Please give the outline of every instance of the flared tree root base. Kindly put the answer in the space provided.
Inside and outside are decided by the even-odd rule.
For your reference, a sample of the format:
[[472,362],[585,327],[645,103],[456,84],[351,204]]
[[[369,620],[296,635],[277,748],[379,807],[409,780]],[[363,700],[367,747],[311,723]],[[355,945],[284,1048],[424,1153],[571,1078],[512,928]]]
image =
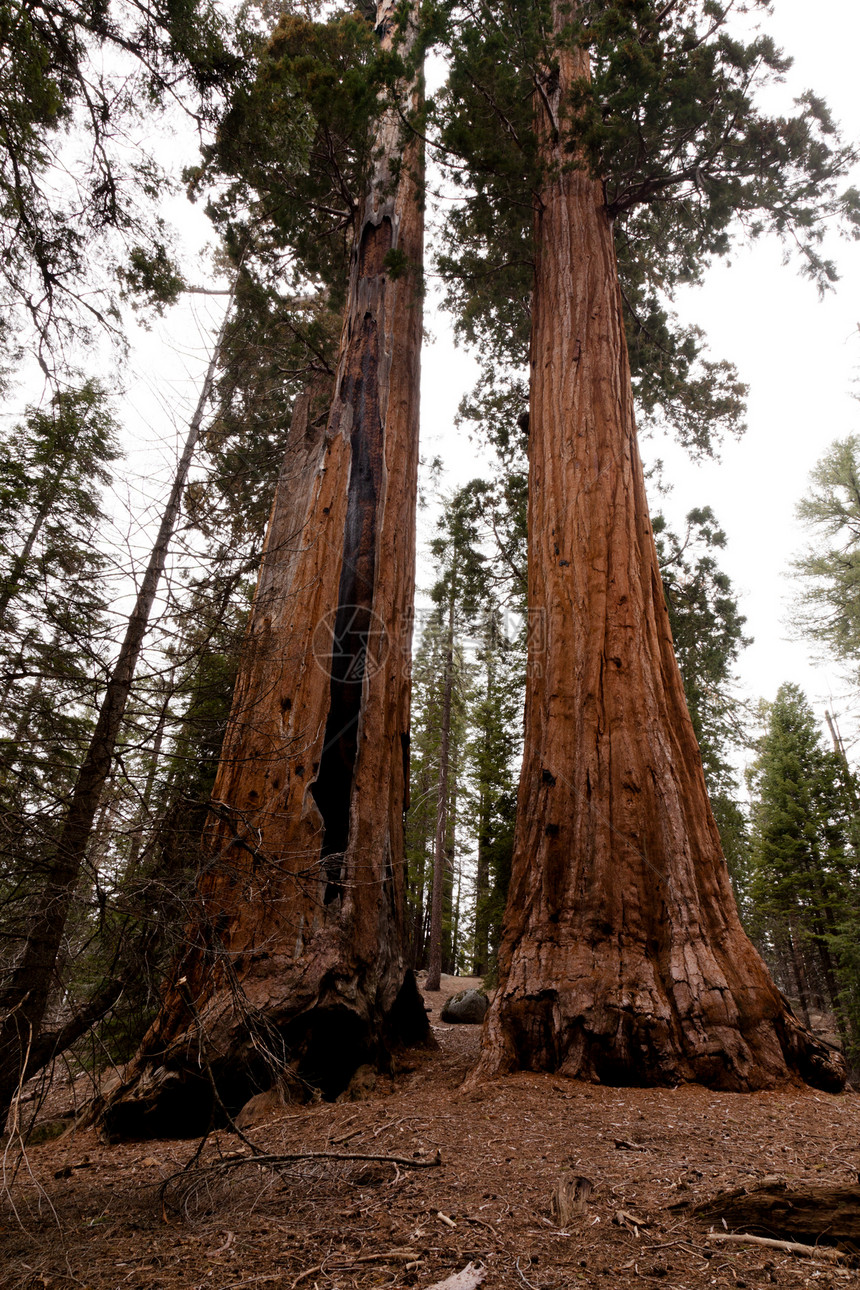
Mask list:
[[356,992],[344,990],[344,982],[322,988],[314,1002],[303,1007],[253,1007],[241,992],[216,994],[197,1015],[176,1006],[147,1037],[140,1052],[124,1072],[121,1082],[91,1106],[87,1120],[98,1123],[109,1139],[189,1138],[201,1136],[213,1128],[228,1126],[251,1097],[279,1086],[287,1100],[304,1101],[311,1097],[337,1098],[348,1086],[357,1068],[367,1064],[388,1075],[396,1068],[396,1055],[404,1049],[434,1043],[422,999],[411,971],[407,973],[391,1006],[383,1011]]
[[521,1070],[542,1071],[620,1087],[674,1086],[681,1083],[698,1083],[719,1091],[746,1092],[800,1082],[830,1093],[843,1089],[848,1071],[842,1054],[807,1030],[794,1016],[786,1000],[768,1016],[759,1016],[754,1020],[696,1015],[681,1016],[667,1008],[660,1013],[610,1007],[576,1013],[566,1010],[561,992],[547,989],[534,996],[511,995],[497,997],[485,1023],[481,1058],[469,1081],[473,1083]]

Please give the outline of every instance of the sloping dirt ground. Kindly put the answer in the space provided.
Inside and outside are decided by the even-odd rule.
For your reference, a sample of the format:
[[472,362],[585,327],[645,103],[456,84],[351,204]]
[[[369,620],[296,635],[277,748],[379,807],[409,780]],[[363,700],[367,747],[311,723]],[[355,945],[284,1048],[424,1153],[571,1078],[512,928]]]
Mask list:
[[[0,1286],[231,1290],[375,1290],[382,1287],[430,1287],[477,1261],[486,1267],[484,1290],[543,1290],[658,1286],[689,1290],[717,1287],[836,1287],[860,1285],[860,1273],[769,1249],[708,1244],[708,1225],[671,1206],[778,1174],[795,1183],[843,1185],[856,1182],[860,1163],[860,1097],[799,1090],[742,1096],[715,1094],[699,1087],[659,1090],[612,1089],[522,1073],[466,1094],[459,1087],[477,1053],[479,1027],[443,1027],[437,1018],[442,997],[472,983],[447,977],[441,996],[428,996],[440,1051],[410,1055],[409,1069],[364,1091],[363,1100],[281,1107],[246,1135],[269,1153],[326,1152],[393,1156],[425,1166],[307,1158],[272,1169],[250,1161],[247,1143],[223,1131],[204,1141],[157,1141],[108,1146],[86,1131],[29,1149],[23,1161],[7,1148],[0,1225]],[[585,1213],[558,1228],[549,1201],[563,1174],[582,1175],[594,1184]]]

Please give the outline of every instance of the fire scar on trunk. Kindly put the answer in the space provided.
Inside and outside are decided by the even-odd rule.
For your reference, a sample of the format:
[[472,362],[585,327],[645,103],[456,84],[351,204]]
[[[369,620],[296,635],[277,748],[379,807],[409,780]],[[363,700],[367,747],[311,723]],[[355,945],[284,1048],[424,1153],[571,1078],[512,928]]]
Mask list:
[[[373,593],[376,562],[376,531],[384,449],[384,432],[379,403],[379,341],[377,320],[368,309],[360,323],[360,335],[354,339],[350,364],[343,379],[343,403],[353,409],[350,474],[341,571],[332,652],[330,702],[320,768],[312,792],[323,819],[324,831],[321,855],[326,875],[324,902],[327,906],[342,894],[343,857],[349,841],[350,807],[358,743],[364,682],[374,630]],[[392,239],[391,221],[385,217],[379,225],[365,225],[359,261],[359,279],[381,278]],[[377,283],[376,290],[384,290],[383,283]]]

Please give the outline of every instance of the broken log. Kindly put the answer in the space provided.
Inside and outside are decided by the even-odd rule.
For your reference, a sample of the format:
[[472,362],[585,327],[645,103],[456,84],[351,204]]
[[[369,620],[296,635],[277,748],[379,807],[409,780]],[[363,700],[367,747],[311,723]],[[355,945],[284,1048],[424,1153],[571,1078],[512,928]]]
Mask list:
[[694,1207],[693,1212],[696,1216],[713,1221],[724,1222],[729,1229],[749,1231],[767,1237],[795,1242],[835,1246],[853,1253],[860,1253],[860,1186],[817,1186],[789,1188],[783,1180],[774,1180],[756,1188],[719,1195]]

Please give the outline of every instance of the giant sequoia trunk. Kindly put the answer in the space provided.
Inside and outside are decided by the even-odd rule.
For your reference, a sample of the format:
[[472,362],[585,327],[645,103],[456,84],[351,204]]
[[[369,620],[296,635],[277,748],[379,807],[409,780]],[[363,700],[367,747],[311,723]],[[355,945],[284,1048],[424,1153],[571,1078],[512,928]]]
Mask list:
[[[199,884],[200,913],[190,946],[153,1026],[104,1118],[115,1133],[200,1129],[218,1097],[229,1112],[286,1066],[331,1097],[342,1090],[359,1063],[387,1064],[392,1047],[427,1037],[425,1010],[403,956],[405,870],[403,824],[408,778],[409,656],[413,596],[423,229],[417,145],[403,155],[399,114],[386,109],[375,130],[373,171],[359,222],[336,382],[319,415],[320,393],[299,400],[277,496],[204,840],[205,869]],[[393,4],[383,0],[376,28],[390,45]],[[404,87],[402,106],[411,106],[414,88]]]
[[[537,209],[531,364],[529,528],[529,607],[544,620],[530,659],[525,722],[525,744],[511,885],[500,957],[500,985],[486,1024],[479,1076],[525,1067],[619,1084],[671,1084],[685,1079],[735,1091],[763,1087],[795,1075],[822,1087],[839,1088],[845,1078],[843,1060],[798,1024],[741,928],[675,659],[637,448],[629,369],[611,226],[600,182],[571,164],[546,116],[541,128],[548,171]],[[571,79],[588,75],[587,56],[567,51],[560,58],[560,76],[546,79],[543,101],[558,118]],[[564,23],[555,0],[556,31]]]

